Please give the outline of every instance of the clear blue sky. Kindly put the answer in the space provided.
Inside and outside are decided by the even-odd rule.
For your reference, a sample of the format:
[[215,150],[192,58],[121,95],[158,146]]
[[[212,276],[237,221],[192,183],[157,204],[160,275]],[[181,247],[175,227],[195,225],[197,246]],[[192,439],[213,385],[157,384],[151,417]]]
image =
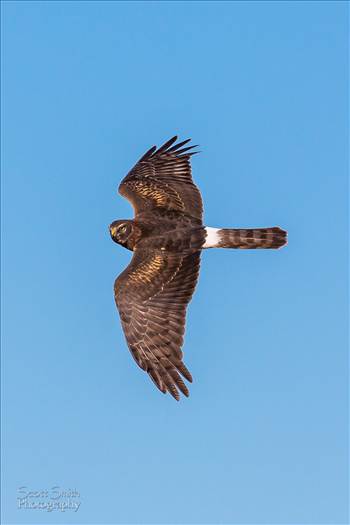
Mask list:
[[[3,180],[3,432],[3,523],[130,523],[335,524],[347,521],[347,293],[346,289],[347,259],[347,4],[343,2],[10,2],[3,3]],[[113,219],[132,217],[132,208],[117,192],[119,181],[142,153],[153,144],[159,144],[175,134],[200,144],[202,153],[193,159],[194,178],[203,192],[206,223],[211,226],[282,226],[289,231],[289,247],[278,251],[247,251],[211,250],[203,254],[201,280],[189,309],[184,358],[194,377],[190,398],[178,403],[157,391],[128,353],[113,299],[113,281],[128,263],[131,254],[110,241],[107,226]],[[40,491],[56,486],[79,490],[81,506],[78,512],[17,509],[18,486]]]

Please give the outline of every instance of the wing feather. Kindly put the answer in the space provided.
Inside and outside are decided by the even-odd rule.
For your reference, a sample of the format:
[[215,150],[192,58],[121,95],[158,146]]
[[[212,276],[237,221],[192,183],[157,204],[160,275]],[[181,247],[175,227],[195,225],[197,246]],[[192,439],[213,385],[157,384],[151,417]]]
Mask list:
[[134,208],[136,216],[146,211],[150,211],[155,208],[180,211],[202,222],[203,207],[200,193],[192,178],[190,162],[190,158],[196,151],[189,152],[197,145],[184,147],[191,139],[185,140],[176,144],[177,136],[170,139],[158,149],[154,146],[147,151],[122,181],[119,187],[119,192],[131,202]]
[[128,266],[115,282],[115,298],[128,346],[135,360],[140,367],[147,372],[154,383],[163,393],[169,392],[175,399],[179,400],[179,391],[188,397],[189,393],[181,375],[191,383],[192,377],[182,360],[183,356],[182,349],[185,324],[186,308],[192,297],[198,278],[200,263],[200,251],[188,255],[151,252],[137,250]]

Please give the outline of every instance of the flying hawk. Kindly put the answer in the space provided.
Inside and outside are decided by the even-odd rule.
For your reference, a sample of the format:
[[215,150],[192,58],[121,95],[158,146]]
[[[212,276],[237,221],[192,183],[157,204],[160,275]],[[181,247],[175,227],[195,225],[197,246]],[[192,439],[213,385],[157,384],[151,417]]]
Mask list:
[[179,401],[179,389],[186,397],[190,394],[181,376],[192,383],[192,376],[183,361],[182,345],[185,328],[186,308],[192,297],[199,274],[201,250],[208,248],[270,249],[285,246],[288,233],[278,227],[246,229],[223,229],[204,226],[202,221],[203,209],[201,195],[191,176],[190,157],[198,152],[190,151],[197,146],[185,146],[191,139],[176,144],[176,135],[159,148],[154,146],[145,153],[121,182],[119,192],[131,202],[135,213],[134,220],[116,220],[108,227],[113,241],[134,252],[131,262],[115,281],[114,290],[116,303],[128,346],[137,364],[146,371],[162,393],[168,392]]

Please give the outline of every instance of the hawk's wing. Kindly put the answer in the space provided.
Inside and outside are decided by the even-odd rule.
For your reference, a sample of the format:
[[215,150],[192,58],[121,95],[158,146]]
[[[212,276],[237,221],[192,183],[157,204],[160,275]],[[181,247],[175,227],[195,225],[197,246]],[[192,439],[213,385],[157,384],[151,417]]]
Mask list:
[[203,212],[202,201],[199,190],[193,182],[191,174],[190,158],[195,152],[187,152],[196,146],[181,148],[191,140],[189,139],[174,145],[178,137],[175,136],[158,149],[155,146],[148,150],[122,181],[119,187],[119,192],[131,202],[135,210],[136,216],[142,212],[156,208],[161,208],[180,211],[200,220]]
[[115,299],[120,315],[123,328],[129,348],[138,365],[148,373],[155,384],[164,393],[169,392],[175,399],[179,399],[178,387],[187,397],[189,392],[181,377],[180,372],[188,381],[192,381],[191,375],[182,361],[183,354],[181,350],[185,326],[185,320],[186,308],[193,294],[198,278],[200,263],[200,251],[187,255],[154,252],[136,251],[129,265],[115,281]]

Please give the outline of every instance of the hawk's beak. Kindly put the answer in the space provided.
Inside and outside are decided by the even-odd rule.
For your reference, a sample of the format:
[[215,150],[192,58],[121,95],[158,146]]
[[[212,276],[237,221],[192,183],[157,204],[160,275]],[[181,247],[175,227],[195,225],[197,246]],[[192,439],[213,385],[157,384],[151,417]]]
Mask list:
[[116,228],[114,227],[109,226],[109,230],[110,234],[112,237],[114,236],[116,232]]

